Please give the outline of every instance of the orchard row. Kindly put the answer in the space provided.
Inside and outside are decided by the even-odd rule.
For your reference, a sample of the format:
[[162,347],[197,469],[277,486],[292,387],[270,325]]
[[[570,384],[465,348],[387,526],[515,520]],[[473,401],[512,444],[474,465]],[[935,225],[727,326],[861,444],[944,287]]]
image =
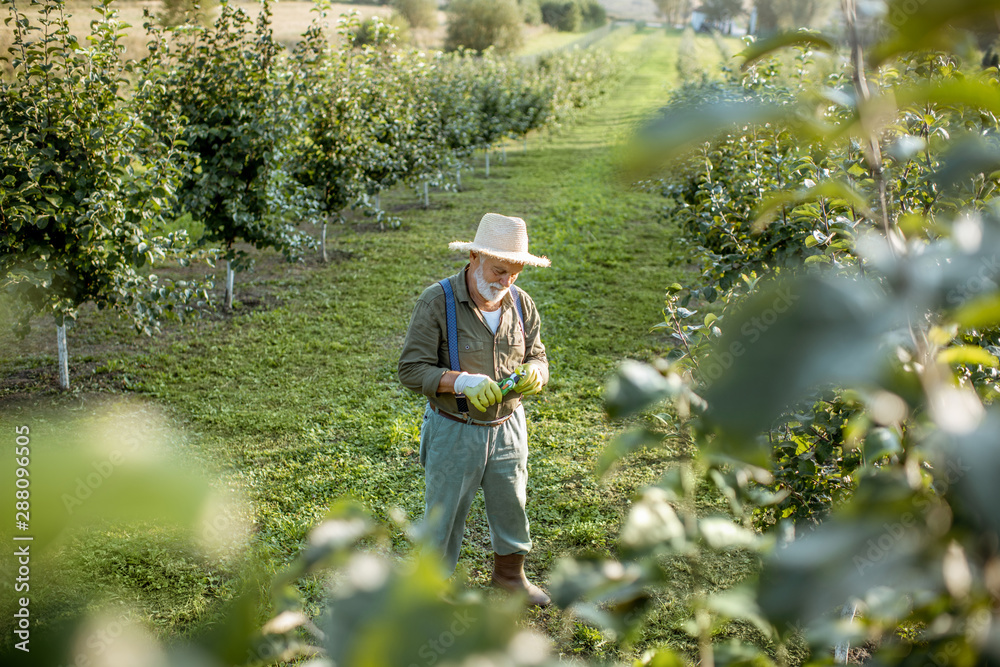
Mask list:
[[[332,34],[323,5],[317,5],[315,21],[289,52],[274,41],[268,1],[256,19],[223,2],[214,25],[191,23],[165,30],[148,21],[149,55],[139,62],[123,59],[122,24],[108,0],[100,7],[85,49],[69,32],[63,0],[35,2],[30,17],[12,0],[2,0],[13,18],[14,40],[7,56],[14,76],[0,85],[0,286],[21,304],[20,327],[40,312],[54,315],[59,326],[87,302],[118,310],[144,332],[152,332],[166,314],[182,312],[191,301],[207,297],[203,285],[157,279],[148,269],[170,257],[185,263],[197,254],[223,258],[236,270],[250,260],[237,244],[276,249],[292,259],[316,241],[301,224],[343,221],[345,211],[358,207],[384,221],[377,194],[399,183],[453,187],[463,164],[474,152],[554,123],[606,90],[622,69],[620,59],[599,48],[546,56],[528,63],[486,52],[421,53],[394,48],[390,25],[375,25],[386,32],[373,45],[351,46],[356,18],[340,17]],[[178,220],[192,220],[205,230],[195,240]]]

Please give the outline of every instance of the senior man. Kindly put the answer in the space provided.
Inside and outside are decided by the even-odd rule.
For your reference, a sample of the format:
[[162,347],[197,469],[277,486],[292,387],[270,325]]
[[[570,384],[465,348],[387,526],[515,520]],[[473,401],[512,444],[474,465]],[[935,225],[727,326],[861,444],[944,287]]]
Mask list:
[[[532,546],[526,512],[527,434],[521,396],[537,394],[548,381],[548,364],[540,333],[540,317],[532,299],[513,285],[525,265],[549,266],[549,259],[529,254],[526,226],[522,219],[488,212],[481,220],[473,242],[451,242],[450,249],[469,253],[469,263],[458,273],[425,289],[414,308],[398,367],[399,381],[406,387],[429,397],[421,430],[420,459],[425,471],[425,517],[431,542],[440,548],[449,571],[454,571],[459,558],[467,516],[477,491],[482,486],[494,555],[492,585],[525,595],[531,605],[546,606],[550,597],[527,580],[522,565]],[[503,394],[498,384],[514,371],[521,377],[509,393]]]

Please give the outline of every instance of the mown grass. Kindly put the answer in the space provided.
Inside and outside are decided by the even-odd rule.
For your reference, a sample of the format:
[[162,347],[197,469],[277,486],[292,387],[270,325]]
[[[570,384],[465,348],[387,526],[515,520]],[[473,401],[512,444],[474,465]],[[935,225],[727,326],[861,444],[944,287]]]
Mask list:
[[[481,168],[463,177],[463,191],[433,193],[428,211],[418,207],[416,194],[401,188],[383,197],[383,205],[404,221],[400,229],[382,232],[360,223],[336,229],[328,245],[336,261],[284,265],[268,252],[259,255],[257,272],[238,276],[236,312],[174,326],[153,340],[137,340],[107,316],[89,312],[70,337],[76,393],[62,397],[49,390],[53,355],[48,334],[19,343],[20,356],[2,360],[2,373],[23,378],[19,384],[8,384],[0,410],[6,419],[23,419],[51,403],[92,405],[95,392],[136,394],[163,408],[188,435],[186,453],[218,476],[220,485],[240,488],[252,501],[253,536],[250,560],[274,574],[297,553],[305,536],[336,500],[347,495],[364,503],[381,522],[397,507],[416,520],[422,513],[423,475],[416,456],[424,399],[402,388],[395,379],[396,362],[413,303],[426,285],[460,269],[466,259],[447,250],[448,241],[472,239],[480,215],[491,210],[526,218],[534,252],[552,258],[551,269],[527,269],[517,283],[538,303],[551,366],[551,383],[538,398],[527,401],[530,451],[529,511],[535,547],[528,560],[531,576],[542,583],[557,558],[584,553],[615,554],[617,532],[633,492],[691,453],[683,440],[669,441],[664,449],[633,454],[606,480],[594,475],[596,458],[625,425],[607,422],[601,396],[607,379],[624,358],[650,359],[664,354],[670,343],[649,329],[658,320],[666,284],[693,280],[675,227],[662,217],[662,198],[630,187],[615,163],[616,146],[648,112],[665,101],[676,75],[674,62],[679,33],[647,32],[628,36],[617,48],[638,56],[621,88],[557,132],[529,138],[526,153],[513,144],[487,180]],[[137,542],[114,529],[80,540],[78,557],[64,576],[86,579],[86,590],[127,600],[165,633],[189,633],[209,623],[239,586],[238,564],[219,565],[192,557],[168,534],[149,532]],[[528,622],[553,636],[561,653],[624,657],[623,650],[556,610],[529,613]],[[460,564],[474,587],[489,582],[489,536],[481,500],[473,507]],[[667,597],[638,646],[665,643],[689,652],[694,647],[677,628],[677,597]],[[752,558],[739,553],[702,563],[713,585],[722,589],[742,580],[756,568]],[[321,584],[304,581],[303,592],[313,611],[319,607]],[[677,563],[678,596],[689,589],[690,573]],[[400,531],[392,527],[394,552],[405,556],[408,546]],[[149,586],[158,574],[171,582],[169,590]],[[723,507],[708,494],[701,501],[705,510]]]
[[543,24],[542,26],[534,27],[525,30],[523,43],[517,51],[517,55],[523,56],[528,55],[535,55],[565,47],[573,42],[582,38],[588,33],[584,32],[564,32]]

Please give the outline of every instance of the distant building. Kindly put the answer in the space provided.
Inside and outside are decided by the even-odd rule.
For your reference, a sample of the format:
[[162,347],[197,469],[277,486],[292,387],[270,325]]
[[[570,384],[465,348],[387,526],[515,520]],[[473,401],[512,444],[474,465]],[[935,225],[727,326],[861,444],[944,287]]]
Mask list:
[[701,32],[704,26],[707,31],[705,26],[707,17],[701,10],[693,10],[691,16],[691,27],[697,32]]

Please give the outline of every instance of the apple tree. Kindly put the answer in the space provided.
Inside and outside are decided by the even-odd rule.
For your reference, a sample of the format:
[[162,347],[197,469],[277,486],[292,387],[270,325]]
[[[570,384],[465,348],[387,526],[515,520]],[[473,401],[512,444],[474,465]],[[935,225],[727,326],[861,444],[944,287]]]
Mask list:
[[185,250],[187,243],[184,233],[163,233],[162,217],[172,202],[178,182],[174,125],[164,116],[164,133],[157,135],[143,120],[150,103],[149,89],[131,87],[135,64],[123,60],[120,39],[123,26],[109,0],[96,7],[101,19],[94,21],[87,49],[70,33],[64,0],[33,1],[30,16],[13,0],[2,0],[13,34],[11,47],[0,57],[12,67],[12,76],[0,82],[0,288],[19,304],[20,315],[14,324],[25,334],[34,315],[47,313],[56,320],[60,352],[60,385],[69,388],[64,325],[76,319],[83,303],[116,310],[147,335],[157,328],[161,318],[197,294],[197,286],[182,282],[161,281],[147,269],[155,263]]

